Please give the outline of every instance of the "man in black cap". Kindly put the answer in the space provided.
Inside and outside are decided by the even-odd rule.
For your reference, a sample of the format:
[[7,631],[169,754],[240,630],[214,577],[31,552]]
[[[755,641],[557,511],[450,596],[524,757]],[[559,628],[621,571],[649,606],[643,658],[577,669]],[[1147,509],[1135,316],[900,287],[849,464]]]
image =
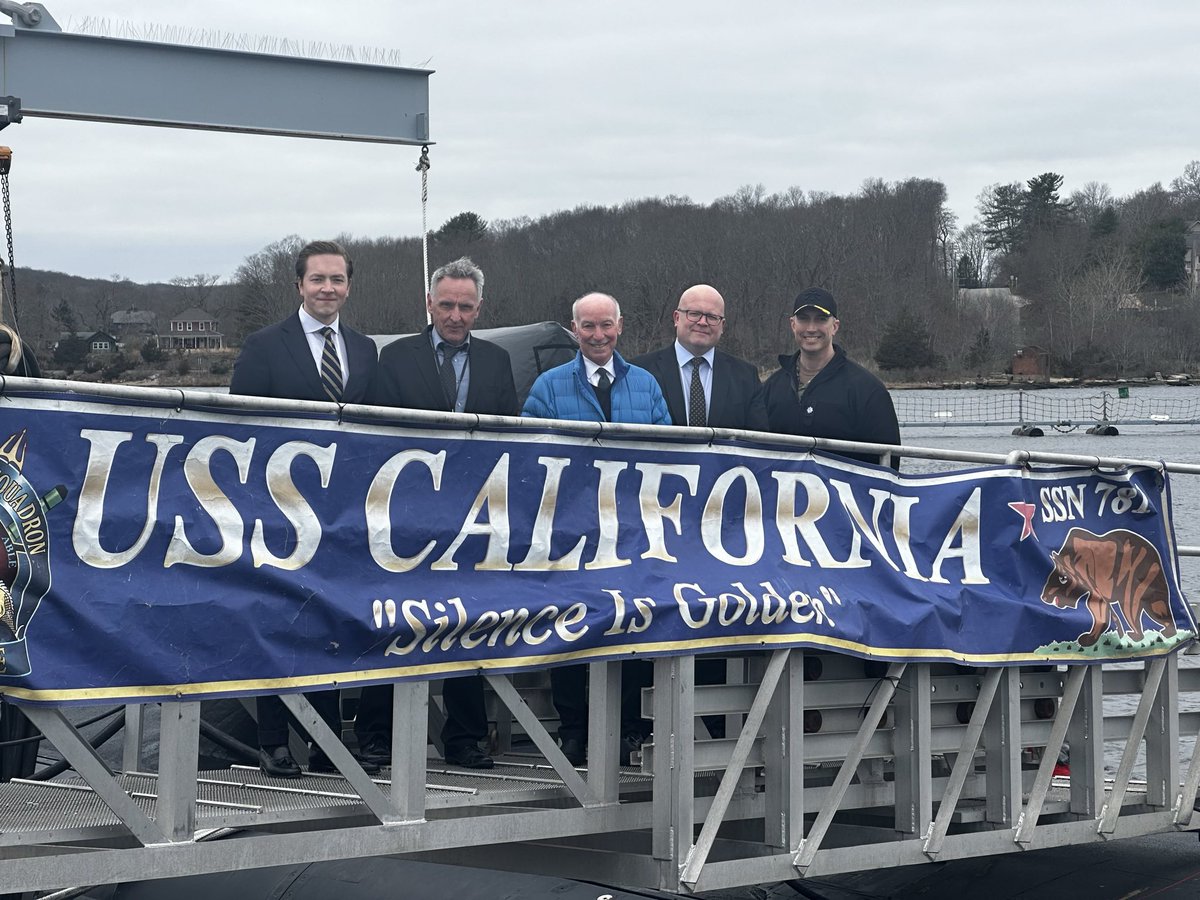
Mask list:
[[[890,394],[878,378],[850,359],[833,340],[840,327],[836,301],[831,293],[819,287],[810,287],[800,293],[788,307],[790,325],[798,348],[797,353],[779,356],[781,368],[770,376],[764,386],[767,417],[772,432],[839,440],[886,444],[900,444],[899,426]],[[878,455],[846,453],[848,457],[878,464]],[[899,469],[898,459],[893,456],[892,467]]]

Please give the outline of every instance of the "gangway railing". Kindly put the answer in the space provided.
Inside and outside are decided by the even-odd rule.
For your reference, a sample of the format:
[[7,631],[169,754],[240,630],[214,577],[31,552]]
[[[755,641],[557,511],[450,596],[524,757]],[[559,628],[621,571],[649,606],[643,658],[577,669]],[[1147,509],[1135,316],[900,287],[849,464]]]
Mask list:
[[[395,684],[391,765],[383,777],[370,777],[302,695],[284,697],[285,704],[339,771],[331,775],[275,780],[250,767],[199,771],[200,703],[163,702],[157,760],[143,757],[128,771],[112,771],[60,707],[30,706],[25,712],[74,769],[51,781],[17,779],[0,786],[0,891],[17,892],[388,854],[682,891],[703,891],[803,877],[1200,828],[1192,809],[1200,784],[1200,753],[1181,753],[1181,742],[1200,734],[1200,713],[1180,699],[1200,695],[1200,672],[1177,653],[1139,663],[1002,666],[984,669],[945,663],[881,663],[831,652],[783,648],[722,655],[729,676],[724,684],[696,684],[696,652],[654,659],[654,686],[643,692],[643,713],[653,721],[653,734],[632,766],[618,765],[620,662],[589,664],[591,754],[586,767],[574,768],[557,747],[547,713],[518,676],[486,674],[499,733],[524,735],[528,743],[505,742],[490,773],[456,769],[430,757],[424,727],[431,698],[428,681]],[[1200,475],[1200,466],[1019,451],[1006,456],[912,447],[852,445],[794,437],[793,446],[860,450],[960,463],[1072,464],[1108,468],[1151,464],[1180,475]],[[1070,747],[1070,776],[1053,774],[1061,750]],[[1121,752],[1115,775],[1105,772],[1105,745]],[[1200,546],[1181,546],[1180,556],[1200,557]],[[126,709],[130,724],[141,716],[137,705]]]
[[1101,424],[1159,426],[1200,425],[1200,398],[1195,391],[1178,390],[1179,397],[1147,396],[1134,390],[1113,392],[1106,391],[1088,396],[1064,396],[1059,392],[1025,389],[1014,391],[987,390],[971,391],[897,391],[892,395],[900,424],[907,428],[939,427],[1038,426],[1067,430]]

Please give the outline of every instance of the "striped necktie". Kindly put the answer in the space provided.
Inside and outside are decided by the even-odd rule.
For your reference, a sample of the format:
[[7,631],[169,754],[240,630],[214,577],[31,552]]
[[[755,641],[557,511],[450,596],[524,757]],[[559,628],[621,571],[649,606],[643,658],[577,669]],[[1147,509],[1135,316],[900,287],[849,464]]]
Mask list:
[[331,401],[340,403],[343,395],[343,380],[342,369],[336,341],[336,334],[331,327],[326,326],[320,329],[320,333],[324,336],[324,346],[321,357],[320,376],[322,386]]
[[705,360],[701,357],[695,357],[691,362],[692,370],[689,397],[688,425],[694,427],[705,427],[706,421],[705,396],[700,374],[701,365]]

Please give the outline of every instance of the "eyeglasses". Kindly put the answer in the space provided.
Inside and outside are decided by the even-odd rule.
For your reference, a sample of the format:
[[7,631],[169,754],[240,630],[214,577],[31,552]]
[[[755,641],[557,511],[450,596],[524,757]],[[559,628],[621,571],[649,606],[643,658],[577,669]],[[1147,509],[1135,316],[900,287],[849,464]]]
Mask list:
[[684,314],[689,322],[696,323],[703,321],[707,324],[715,326],[724,322],[726,317],[717,314],[707,313],[697,310],[679,308],[676,311]]

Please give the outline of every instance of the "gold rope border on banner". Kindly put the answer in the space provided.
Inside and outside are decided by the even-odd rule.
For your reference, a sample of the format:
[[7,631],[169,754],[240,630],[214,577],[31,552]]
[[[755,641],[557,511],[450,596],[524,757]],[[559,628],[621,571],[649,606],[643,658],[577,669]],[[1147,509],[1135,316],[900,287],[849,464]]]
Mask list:
[[1173,642],[1155,650],[1142,648],[1127,654],[1099,655],[1093,652],[1065,651],[1051,655],[1031,652],[971,655],[931,649],[897,648],[880,649],[838,638],[816,635],[797,641],[794,635],[758,636],[751,641],[735,637],[637,645],[633,654],[629,645],[588,649],[566,653],[481,660],[454,664],[434,664],[277,679],[260,679],[184,684],[45,690],[0,685],[0,695],[33,703],[104,702],[161,699],[204,699],[223,695],[264,693],[274,691],[355,687],[369,683],[450,677],[479,671],[528,670],[562,662],[596,662],[691,650],[706,654],[723,651],[746,651],[789,644],[797,649],[821,649],[845,651],[874,661],[890,662],[896,659],[982,665],[1041,665],[1058,662],[1116,662],[1167,655],[1189,645],[1195,636],[1191,631],[1179,631]]

